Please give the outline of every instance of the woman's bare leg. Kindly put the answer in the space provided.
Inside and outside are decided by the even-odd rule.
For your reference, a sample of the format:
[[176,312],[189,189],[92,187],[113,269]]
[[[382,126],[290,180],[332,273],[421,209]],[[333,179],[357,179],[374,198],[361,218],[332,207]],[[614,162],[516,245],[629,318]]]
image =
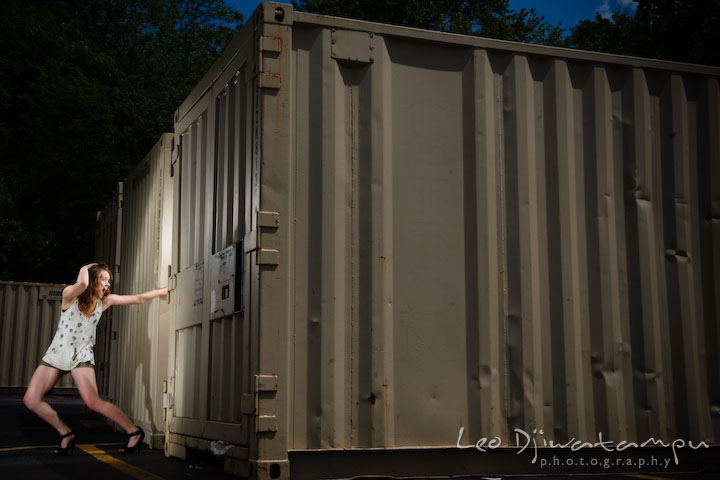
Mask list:
[[[101,399],[98,392],[95,373],[94,369],[89,367],[80,367],[72,370],[71,373],[81,396],[85,404],[92,410],[99,413],[117,423],[128,433],[132,433],[137,431],[137,427],[133,423],[118,407],[111,403]],[[140,437],[131,437],[129,447],[135,446]]]
[[[69,427],[62,421],[56,411],[46,402],[43,399],[46,393],[53,388],[60,376],[60,371],[56,368],[40,365],[35,371],[31,379],[23,399],[25,406],[35,413],[52,426],[61,436],[71,431]],[[66,447],[72,439],[72,437],[67,437],[61,441],[61,447]]]

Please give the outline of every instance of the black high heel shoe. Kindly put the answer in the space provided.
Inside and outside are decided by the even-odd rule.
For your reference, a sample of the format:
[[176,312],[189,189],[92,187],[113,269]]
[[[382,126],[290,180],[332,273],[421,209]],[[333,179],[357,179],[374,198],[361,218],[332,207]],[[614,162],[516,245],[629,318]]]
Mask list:
[[[66,455],[69,453],[73,453],[75,443],[77,438],[74,432],[70,431],[60,437],[60,443],[58,449],[53,452],[57,455]],[[66,438],[71,437],[69,436],[73,436],[72,441],[71,439],[66,447],[62,447],[62,441]]]
[[[139,429],[132,433],[126,434],[127,438],[127,443],[125,447],[118,450],[121,453],[133,453],[139,450],[143,440],[145,436],[144,430],[142,428],[135,426]],[[130,447],[129,445],[131,438],[136,436],[140,437],[138,441],[134,446]]]

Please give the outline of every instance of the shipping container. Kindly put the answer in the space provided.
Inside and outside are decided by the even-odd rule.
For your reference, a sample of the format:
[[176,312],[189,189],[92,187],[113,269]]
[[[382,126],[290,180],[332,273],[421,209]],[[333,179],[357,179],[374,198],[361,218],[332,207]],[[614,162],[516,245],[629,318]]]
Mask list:
[[[62,298],[62,291],[66,285],[62,284],[29,283],[19,282],[0,282],[0,391],[4,392],[23,393],[52,340],[60,318]],[[70,375],[61,378],[55,386],[53,393],[76,393],[76,387]]]
[[[106,208],[104,217],[99,219],[96,253],[99,259],[114,266],[114,276],[111,292],[122,294],[134,294],[167,286],[172,243],[173,181],[170,172],[171,148],[174,135],[168,133],[162,135],[156,144],[120,186],[121,197]],[[103,395],[115,404],[146,432],[145,442],[153,448],[163,448],[166,423],[163,410],[164,383],[168,376],[168,355],[170,305],[167,297],[143,304],[113,307],[105,311],[107,354],[109,381]],[[115,242],[106,240],[116,238]]]
[[[123,183],[119,181],[110,201],[103,210],[97,213],[95,232],[95,261],[106,263],[110,267],[114,282],[119,282],[119,265],[122,224]],[[112,348],[113,344],[114,309],[105,310],[97,327],[95,354],[96,364],[95,368],[98,391],[101,397],[114,404],[116,394],[115,390],[117,370],[112,366],[117,364],[117,349]]]
[[166,454],[184,458],[189,447],[224,452],[227,471],[255,479],[484,473],[491,457],[457,448],[497,436],[504,446],[515,445],[517,428],[540,441],[640,441],[650,439],[720,442],[720,415],[720,69],[517,43],[293,12],[289,4],[263,3],[176,112],[172,164],[174,196],[169,369]]

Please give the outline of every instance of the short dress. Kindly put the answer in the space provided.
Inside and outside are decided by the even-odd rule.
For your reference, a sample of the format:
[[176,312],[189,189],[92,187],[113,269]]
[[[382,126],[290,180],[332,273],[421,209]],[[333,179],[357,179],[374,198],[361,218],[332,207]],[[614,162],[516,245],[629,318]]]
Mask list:
[[79,309],[77,298],[70,307],[62,312],[56,333],[42,361],[60,370],[69,371],[83,363],[95,364],[93,349],[96,339],[96,327],[102,314],[102,300],[98,299],[95,310],[89,316],[82,313]]

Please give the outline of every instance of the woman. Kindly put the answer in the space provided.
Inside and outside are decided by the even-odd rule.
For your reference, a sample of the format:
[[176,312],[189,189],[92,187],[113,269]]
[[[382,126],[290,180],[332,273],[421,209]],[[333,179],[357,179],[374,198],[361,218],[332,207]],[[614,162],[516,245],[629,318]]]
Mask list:
[[64,455],[73,450],[77,437],[59,417],[56,411],[43,400],[44,395],[54,386],[61,375],[70,372],[85,404],[91,409],[114,421],[124,429],[128,437],[125,448],[118,450],[124,453],[131,453],[137,450],[144,437],[144,431],[135,425],[118,407],[99,398],[95,374],[93,350],[96,326],[102,313],[113,305],[141,304],[168,293],[167,287],[135,295],[118,295],[108,293],[112,276],[106,264],[91,263],[82,267],[79,272],[76,283],[65,288],[62,293],[62,311],[58,328],[51,344],[31,379],[24,397],[24,405],[55,428],[61,436],[59,448],[54,453]]

